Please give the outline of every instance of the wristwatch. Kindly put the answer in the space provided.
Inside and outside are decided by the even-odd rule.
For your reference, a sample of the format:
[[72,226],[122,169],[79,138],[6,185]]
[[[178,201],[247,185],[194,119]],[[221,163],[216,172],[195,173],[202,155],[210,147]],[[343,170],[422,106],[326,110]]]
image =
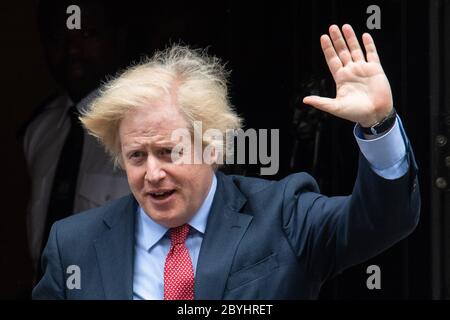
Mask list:
[[366,127],[360,126],[363,132],[364,133],[370,135],[377,135],[385,132],[391,128],[394,124],[396,119],[396,115],[397,115],[395,108],[392,108],[391,112],[383,119],[372,126],[368,127]]

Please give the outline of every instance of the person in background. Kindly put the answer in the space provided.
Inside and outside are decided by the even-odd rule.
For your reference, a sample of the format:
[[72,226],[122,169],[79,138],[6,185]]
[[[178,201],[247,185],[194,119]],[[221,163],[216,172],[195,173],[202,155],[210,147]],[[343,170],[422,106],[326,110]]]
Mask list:
[[[38,24],[48,68],[57,85],[57,91],[35,110],[33,117],[26,126],[23,138],[23,148],[31,183],[31,198],[28,205],[27,216],[27,227],[29,246],[36,281],[40,275],[39,262],[42,250],[47,240],[50,227],[55,221],[77,212],[100,206],[106,202],[129,193],[126,177],[122,171],[115,169],[106,152],[96,139],[86,133],[78,119],[80,113],[97,94],[97,89],[106,78],[127,63],[129,52],[124,51],[127,32],[126,28],[120,23],[118,7],[109,1],[95,0],[76,1],[42,0],[38,4]],[[80,9],[81,29],[68,29],[66,22],[70,15],[66,11],[70,5],[77,5]]]

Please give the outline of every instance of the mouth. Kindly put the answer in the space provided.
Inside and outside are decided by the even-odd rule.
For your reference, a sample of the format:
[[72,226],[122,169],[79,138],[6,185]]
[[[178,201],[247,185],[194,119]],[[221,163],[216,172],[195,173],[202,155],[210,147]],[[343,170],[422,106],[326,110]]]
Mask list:
[[149,192],[148,194],[152,200],[159,203],[167,200],[172,197],[172,195],[177,191],[175,190],[163,190],[165,191],[161,191]]

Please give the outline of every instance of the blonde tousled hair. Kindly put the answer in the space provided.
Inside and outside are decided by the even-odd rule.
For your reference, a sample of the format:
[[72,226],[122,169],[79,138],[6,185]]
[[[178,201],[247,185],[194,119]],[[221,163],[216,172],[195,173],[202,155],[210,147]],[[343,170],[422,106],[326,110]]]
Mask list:
[[218,58],[207,55],[205,51],[193,50],[185,46],[175,45],[165,50],[155,53],[151,58],[147,58],[140,63],[129,68],[117,77],[106,83],[100,91],[98,97],[94,99],[87,111],[79,118],[90,134],[98,138],[113,158],[116,165],[120,164],[121,154],[121,149],[119,137],[119,126],[121,121],[131,109],[141,107],[149,107],[152,101],[158,100],[170,95],[175,96],[177,105],[191,127],[187,129],[192,130],[193,121],[201,121],[203,131],[210,129],[218,129],[223,133],[224,141],[202,141],[206,144],[222,144],[225,157],[233,151],[225,139],[225,131],[241,128],[242,120],[236,113],[230,103],[228,95],[227,83],[228,73]]

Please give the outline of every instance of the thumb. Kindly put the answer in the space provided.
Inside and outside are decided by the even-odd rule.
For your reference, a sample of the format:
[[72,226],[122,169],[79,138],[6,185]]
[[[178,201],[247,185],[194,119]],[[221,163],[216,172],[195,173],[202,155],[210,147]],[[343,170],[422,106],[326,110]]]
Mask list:
[[336,103],[335,99],[321,97],[319,96],[307,96],[303,98],[303,103],[313,106],[313,107],[326,112],[333,114],[336,109]]

